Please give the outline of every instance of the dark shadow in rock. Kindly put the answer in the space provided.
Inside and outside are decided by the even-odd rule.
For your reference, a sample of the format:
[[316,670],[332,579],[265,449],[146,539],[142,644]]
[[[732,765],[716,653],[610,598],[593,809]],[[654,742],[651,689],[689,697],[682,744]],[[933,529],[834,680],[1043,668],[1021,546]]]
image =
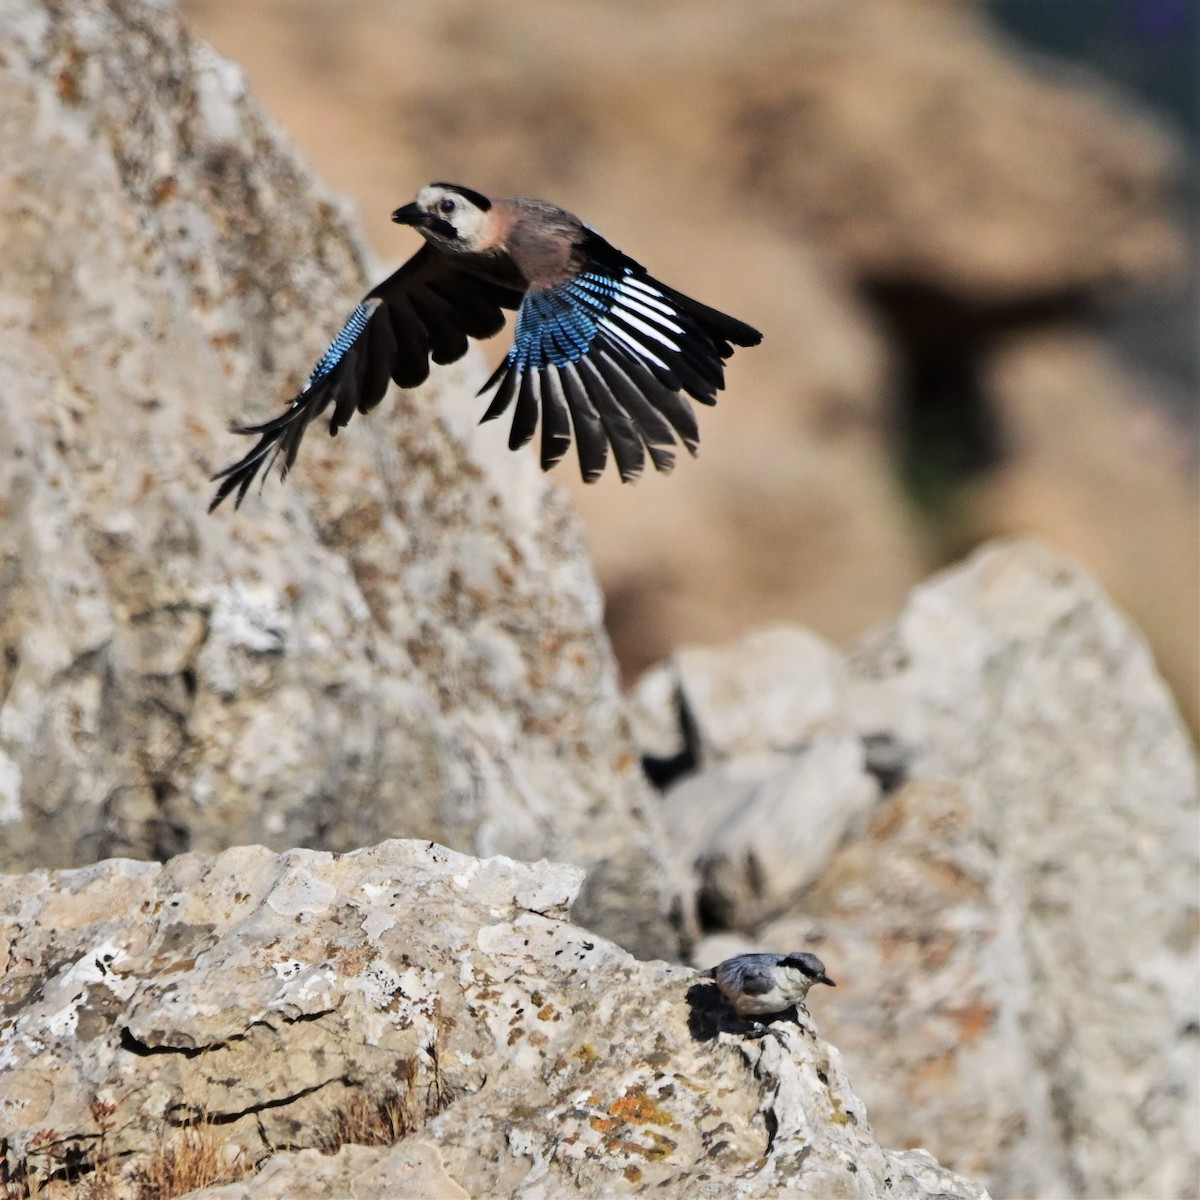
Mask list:
[[786,1019],[801,1024],[795,1006],[779,1013],[764,1014],[762,1022],[741,1018],[724,999],[715,984],[707,980],[701,980],[690,987],[685,998],[689,1006],[688,1029],[694,1041],[713,1041],[719,1033],[725,1032],[758,1038],[767,1032],[766,1023]]
[[762,1014],[760,1020],[741,1018],[723,998],[715,983],[702,979],[690,987],[685,997],[689,1007],[688,1028],[693,1040],[702,1042],[714,1040],[722,1031],[757,1039],[773,1031],[768,1028],[773,1022],[788,1021],[811,1033],[812,1031],[801,1018],[796,1005],[776,1013]]
[[678,780],[694,773],[701,767],[702,742],[698,725],[681,686],[677,686],[675,694],[675,706],[684,748],[676,754],[666,757],[647,755],[642,758],[643,773],[650,784],[661,793]]
[[685,998],[689,1006],[688,1029],[694,1041],[712,1041],[723,1028],[727,1026],[729,1017],[733,1015],[721,995],[715,984],[709,981],[700,981],[690,987]]
[[907,781],[912,761],[915,755],[913,748],[906,745],[889,732],[877,732],[864,735],[862,739],[865,761],[865,768],[878,782],[884,795],[892,793]]

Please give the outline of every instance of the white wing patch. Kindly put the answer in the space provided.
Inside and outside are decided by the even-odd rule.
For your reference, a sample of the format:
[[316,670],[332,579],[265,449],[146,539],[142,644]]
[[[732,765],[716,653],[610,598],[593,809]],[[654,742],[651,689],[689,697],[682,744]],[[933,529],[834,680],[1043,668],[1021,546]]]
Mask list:
[[628,273],[619,282],[608,314],[597,322],[613,340],[629,353],[664,370],[669,370],[669,366],[655,350],[655,344],[663,346],[666,350],[678,353],[681,347],[677,338],[684,334],[684,327],[678,323],[678,313],[654,287]]

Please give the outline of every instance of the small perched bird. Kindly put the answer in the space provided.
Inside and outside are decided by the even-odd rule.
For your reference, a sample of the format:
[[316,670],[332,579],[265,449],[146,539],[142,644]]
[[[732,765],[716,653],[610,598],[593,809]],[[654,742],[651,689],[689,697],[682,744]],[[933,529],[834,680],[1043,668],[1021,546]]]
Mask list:
[[427,379],[430,362],[449,364],[466,354],[469,338],[489,338],[504,326],[506,309],[517,311],[514,346],[478,394],[497,389],[481,420],[492,420],[514,406],[509,445],[514,450],[531,440],[541,419],[541,465],[547,470],[564,456],[574,434],[583,479],[590,483],[603,473],[609,445],[623,481],[640,475],[647,455],[660,472],[673,467],[676,437],[694,455],[700,434],[689,398],[711,406],[724,385],[724,362],[737,346],[754,346],[762,340],[756,329],[667,287],[569,212],[529,197],[493,199],[461,186],[433,182],[393,215],[393,221],[417,228],[427,244],[361,301],[285,412],[263,424],[235,429],[260,438],[248,454],[213,478],[221,481],[209,511],[234,491],[239,505],[255,477],[281,455],[283,476],[293,464],[307,425],[331,407],[329,433],[336,434],[356,411],[367,413],[382,400],[390,380],[407,389]]
[[713,979],[726,1000],[741,1017],[749,1017],[781,1013],[804,1001],[811,986],[818,983],[837,986],[826,973],[824,963],[810,951],[791,954],[767,953],[749,953],[729,958],[703,974]]

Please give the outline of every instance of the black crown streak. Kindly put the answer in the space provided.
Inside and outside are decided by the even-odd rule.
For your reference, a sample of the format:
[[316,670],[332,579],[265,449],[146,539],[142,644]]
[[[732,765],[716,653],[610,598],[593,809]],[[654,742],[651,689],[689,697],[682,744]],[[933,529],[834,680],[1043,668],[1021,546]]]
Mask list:
[[460,185],[442,182],[435,182],[431,186],[453,192],[461,196],[481,211],[488,211],[492,206],[490,199],[478,192]]
[[790,955],[780,960],[779,966],[797,969],[806,976],[813,977],[823,973],[823,966],[815,965],[810,960],[794,955]]

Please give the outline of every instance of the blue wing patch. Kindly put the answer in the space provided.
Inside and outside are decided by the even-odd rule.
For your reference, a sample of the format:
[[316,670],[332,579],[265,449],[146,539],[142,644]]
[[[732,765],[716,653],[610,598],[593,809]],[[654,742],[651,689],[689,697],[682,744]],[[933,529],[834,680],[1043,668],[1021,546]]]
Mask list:
[[515,449],[532,438],[540,414],[543,419],[542,465],[546,469],[562,456],[571,438],[563,416],[569,413],[586,482],[600,475],[610,445],[623,480],[640,474],[647,452],[659,471],[671,469],[676,436],[692,454],[698,445],[698,430],[687,394],[710,404],[722,383],[719,352],[712,339],[680,308],[678,299],[633,264],[612,268],[592,266],[555,288],[527,291],[518,312],[513,347],[479,394],[499,385],[482,420],[494,420],[516,402],[509,446]]
[[518,312],[513,345],[507,357],[508,365],[521,371],[542,369],[548,364],[560,367],[579,360],[590,348],[600,331],[601,323],[611,308],[620,288],[620,282],[608,276],[586,273],[558,288],[528,293]]
[[357,339],[361,336],[379,301],[364,302],[356,307],[342,329],[321,357],[312,371],[302,393],[307,391],[333,371]]

